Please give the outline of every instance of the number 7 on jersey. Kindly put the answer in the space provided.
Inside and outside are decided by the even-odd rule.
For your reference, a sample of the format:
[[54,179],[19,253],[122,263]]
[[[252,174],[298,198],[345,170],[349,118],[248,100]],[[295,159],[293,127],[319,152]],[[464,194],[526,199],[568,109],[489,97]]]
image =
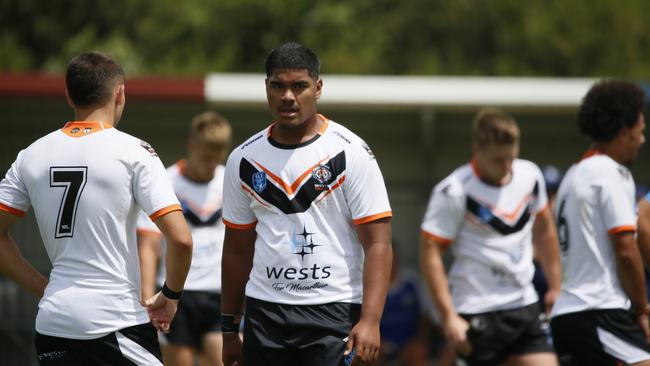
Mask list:
[[87,180],[87,167],[50,167],[50,187],[60,187],[64,188],[61,203],[58,210],[57,223],[55,230],[55,238],[73,237],[77,207]]

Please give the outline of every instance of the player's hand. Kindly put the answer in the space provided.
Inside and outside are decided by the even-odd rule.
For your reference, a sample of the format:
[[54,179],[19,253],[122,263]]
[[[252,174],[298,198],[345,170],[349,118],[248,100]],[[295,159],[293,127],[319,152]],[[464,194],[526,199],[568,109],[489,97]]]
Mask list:
[[470,326],[468,322],[457,314],[452,314],[443,324],[443,329],[446,340],[452,348],[461,355],[466,356],[472,352],[472,347],[467,337],[467,331],[469,330]]
[[239,333],[223,333],[222,336],[223,341],[222,352],[222,359],[224,366],[238,366],[242,365],[241,357],[242,349],[242,342],[239,336]]
[[545,308],[544,310],[547,315],[550,314],[553,306],[560,293],[560,290],[548,289],[544,297],[544,302]]
[[[354,357],[355,360],[369,363],[373,362],[378,358],[380,349],[380,337],[379,322],[365,321],[362,319],[353,327],[348,337],[344,354],[346,356],[355,350],[356,354]],[[352,363],[355,364],[363,364],[361,363]]]
[[170,325],[175,315],[178,304],[178,300],[173,300],[165,297],[160,291],[153,296],[145,301],[144,304],[147,310],[150,320],[155,328],[165,333],[169,333]]

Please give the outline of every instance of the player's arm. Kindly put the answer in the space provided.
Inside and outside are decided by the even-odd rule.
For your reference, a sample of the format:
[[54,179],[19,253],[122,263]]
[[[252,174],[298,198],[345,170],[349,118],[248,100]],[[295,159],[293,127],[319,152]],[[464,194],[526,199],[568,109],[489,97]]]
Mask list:
[[650,268],[650,202],[645,198],[639,202],[638,207],[638,215],[637,226],[638,234],[637,238],[639,250],[647,268]]
[[21,254],[14,240],[9,232],[9,228],[17,219],[17,217],[0,210],[0,272],[34,294],[39,298],[42,297],[48,280],[28,262]]
[[360,320],[351,330],[346,348],[346,354],[351,352],[354,347],[356,351],[356,357],[366,362],[373,362],[379,356],[380,337],[379,326],[389,285],[393,253],[391,243],[391,218],[383,218],[373,221],[356,225],[356,230],[365,254],[363,273],[363,296]]
[[420,265],[423,276],[431,294],[435,304],[441,317],[441,324],[447,340],[453,348],[463,354],[468,354],[471,350],[466,335],[469,325],[467,321],[458,315],[453,304],[442,256],[451,243],[448,241],[434,238],[429,235],[423,234],[421,238],[420,253]]
[[157,268],[161,250],[161,240],[162,236],[160,233],[138,229],[137,234],[139,261],[140,259],[141,279],[141,285],[142,299],[145,300],[151,298],[155,293]]
[[245,286],[248,280],[250,272],[252,268],[255,242],[257,235],[254,228],[242,229],[234,229],[227,226],[225,230],[222,258],[222,290],[221,307],[222,313],[229,314],[243,314],[244,302]]
[[561,282],[561,263],[558,238],[557,237],[556,228],[549,205],[536,215],[532,230],[533,242],[537,250],[538,257],[548,283],[549,287],[544,299],[546,313],[549,313],[556,299],[560,292]]
[[648,321],[648,302],[646,297],[645,276],[644,278],[643,266],[636,240],[634,231],[623,231],[609,235],[612,242],[615,254],[618,273],[620,281],[624,290],[630,299],[632,307],[631,310],[636,314],[638,321],[642,328],[646,336],[646,340],[650,342],[650,333]]
[[163,290],[146,301],[150,317],[154,326],[160,330],[167,332],[171,322],[175,314],[178,301],[178,297],[166,291],[165,286],[173,293],[181,293],[184,287],[185,280],[190,267],[192,255],[192,237],[188,226],[181,211],[172,211],[158,218],[154,221],[164,236],[167,244],[167,249],[165,259],[166,278]]
[[222,256],[222,274],[221,315],[223,345],[222,356],[224,365],[228,366],[241,364],[241,351],[242,345],[238,330],[240,318],[244,308],[245,288],[253,264],[254,248],[257,235],[255,228],[235,229],[226,225]]

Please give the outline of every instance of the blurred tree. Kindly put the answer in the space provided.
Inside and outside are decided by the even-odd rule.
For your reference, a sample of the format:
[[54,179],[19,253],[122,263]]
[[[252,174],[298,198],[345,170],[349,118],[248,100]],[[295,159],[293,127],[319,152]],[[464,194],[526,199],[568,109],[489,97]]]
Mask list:
[[123,63],[129,74],[186,75],[203,75],[208,72],[261,72],[266,52],[283,41],[295,40],[314,48],[322,59],[325,73],[382,74],[557,76],[599,76],[608,75],[632,78],[643,78],[650,73],[650,33],[644,17],[650,9],[650,2],[639,0],[618,1],[614,0],[531,0],[523,3],[519,0],[419,0],[401,1],[387,0],[323,1],[235,0],[97,0],[90,2],[74,0],[0,0],[0,71],[37,70],[60,73],[71,56],[84,50],[97,49],[110,53]]

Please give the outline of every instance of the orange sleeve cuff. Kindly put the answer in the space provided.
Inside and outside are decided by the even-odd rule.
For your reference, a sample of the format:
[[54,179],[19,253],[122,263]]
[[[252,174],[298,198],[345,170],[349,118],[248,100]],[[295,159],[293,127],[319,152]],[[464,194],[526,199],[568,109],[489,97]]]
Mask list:
[[421,230],[421,235],[426,238],[431,240],[439,244],[446,246],[450,245],[452,242],[452,240],[447,238],[442,237],[431,233],[424,230]]
[[621,226],[613,228],[609,230],[608,229],[608,234],[613,235],[613,234],[617,234],[623,232],[634,232],[636,231],[636,227],[633,225],[623,225],[625,226]]
[[229,228],[239,230],[245,230],[252,229],[256,227],[257,221],[254,222],[249,224],[236,224],[223,219],[224,224]]
[[149,216],[152,221],[154,221],[159,218],[171,212],[176,211],[182,211],[182,207],[178,204],[174,204],[169,206],[168,206],[161,209],[155,212]]
[[26,213],[26,212],[0,203],[0,211],[3,211],[10,214],[20,217],[24,217]]
[[385,212],[384,212],[368,216],[353,220],[354,224],[357,225],[363,224],[381,219],[383,218],[392,217],[392,211],[387,211]]

